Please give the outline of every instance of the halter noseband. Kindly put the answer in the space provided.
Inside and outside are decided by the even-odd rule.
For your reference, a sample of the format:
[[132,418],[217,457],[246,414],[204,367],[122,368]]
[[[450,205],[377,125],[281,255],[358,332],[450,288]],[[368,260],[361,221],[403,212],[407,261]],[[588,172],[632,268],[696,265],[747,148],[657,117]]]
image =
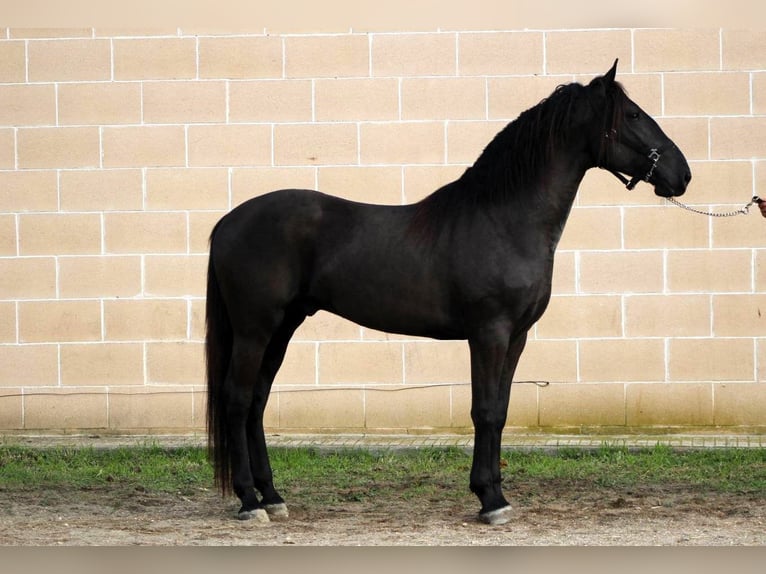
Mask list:
[[[651,164],[644,176],[634,176],[630,180],[617,171],[607,168],[609,172],[619,179],[625,185],[628,190],[633,190],[639,181],[644,181],[649,182],[660,159],[662,154],[658,148],[651,148],[647,157],[651,163]],[[609,132],[607,131],[603,134],[606,139],[610,138]],[[613,134],[616,130],[612,130]]]

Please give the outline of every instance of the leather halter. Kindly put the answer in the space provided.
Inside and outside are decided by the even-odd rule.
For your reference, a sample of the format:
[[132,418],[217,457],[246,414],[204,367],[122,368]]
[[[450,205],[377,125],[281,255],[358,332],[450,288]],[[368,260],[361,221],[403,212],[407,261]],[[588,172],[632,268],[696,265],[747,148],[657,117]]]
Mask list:
[[[627,178],[617,171],[607,168],[607,170],[620,180],[625,185],[628,190],[633,190],[639,181],[644,181],[649,182],[660,159],[662,154],[658,148],[651,148],[647,156],[648,160],[651,162],[644,176],[635,176],[630,179]],[[610,139],[610,133],[605,131],[604,135],[605,139]]]

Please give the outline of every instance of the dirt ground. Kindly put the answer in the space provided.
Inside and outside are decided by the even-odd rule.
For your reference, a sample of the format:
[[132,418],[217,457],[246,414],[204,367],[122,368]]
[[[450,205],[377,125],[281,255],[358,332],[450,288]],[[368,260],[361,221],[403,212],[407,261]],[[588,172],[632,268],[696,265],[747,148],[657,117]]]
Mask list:
[[591,484],[532,483],[515,485],[513,492],[507,491],[514,509],[512,522],[501,526],[487,526],[476,521],[477,502],[470,494],[450,500],[403,501],[394,499],[316,506],[307,494],[292,497],[289,519],[261,523],[236,520],[237,501],[223,498],[213,491],[201,490],[191,495],[150,493],[133,488],[66,489],[44,492],[0,489],[0,545],[330,545],[660,545],[766,545],[766,498],[762,496],[688,491],[687,487],[668,487],[631,491],[597,487]]

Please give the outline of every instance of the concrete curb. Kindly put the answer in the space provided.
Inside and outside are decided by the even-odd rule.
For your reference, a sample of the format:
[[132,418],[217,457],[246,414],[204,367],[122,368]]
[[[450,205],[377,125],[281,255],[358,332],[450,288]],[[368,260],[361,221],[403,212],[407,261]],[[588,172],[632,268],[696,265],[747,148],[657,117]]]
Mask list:
[[[579,435],[517,434],[503,435],[503,448],[518,450],[555,450],[565,448],[595,449],[608,446],[636,449],[662,445],[676,449],[733,448],[766,448],[766,435],[720,435],[698,434],[648,435]],[[368,434],[267,434],[267,443],[273,447],[312,447],[325,450],[360,449],[380,450],[454,447],[468,449],[473,448],[473,437],[469,435],[402,435]],[[84,435],[10,435],[0,436],[0,445],[14,445],[44,448],[57,447],[82,448],[111,448],[145,446],[157,446],[171,448],[206,446],[206,435],[122,435],[116,436]]]

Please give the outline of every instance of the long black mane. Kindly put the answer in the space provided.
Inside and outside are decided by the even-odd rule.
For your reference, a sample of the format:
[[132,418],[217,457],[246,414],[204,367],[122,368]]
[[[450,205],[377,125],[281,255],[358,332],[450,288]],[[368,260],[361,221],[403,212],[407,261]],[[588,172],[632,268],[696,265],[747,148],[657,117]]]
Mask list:
[[[615,81],[607,94],[607,105],[591,101],[593,91],[578,83],[559,85],[551,95],[522,113],[497,134],[486,147],[475,162],[459,179],[440,188],[417,204],[412,230],[420,233],[424,231],[433,232],[452,214],[459,213],[479,205],[502,203],[515,198],[534,185],[545,168],[553,151],[567,145],[573,131],[572,127],[583,110],[595,110],[597,121],[602,121],[604,132],[618,133],[627,96],[623,87]],[[605,153],[602,147],[598,155]]]

